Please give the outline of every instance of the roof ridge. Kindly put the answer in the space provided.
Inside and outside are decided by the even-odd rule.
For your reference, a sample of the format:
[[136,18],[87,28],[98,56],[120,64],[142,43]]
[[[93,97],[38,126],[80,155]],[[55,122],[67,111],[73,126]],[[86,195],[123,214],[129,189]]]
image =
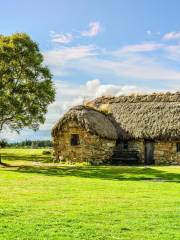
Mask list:
[[134,94],[123,96],[105,96],[99,97],[89,102],[90,103],[98,104],[107,103],[118,103],[123,102],[121,103],[129,102],[127,103],[150,102],[180,102],[180,92],[173,93],[167,92],[165,93],[161,93],[143,94]]

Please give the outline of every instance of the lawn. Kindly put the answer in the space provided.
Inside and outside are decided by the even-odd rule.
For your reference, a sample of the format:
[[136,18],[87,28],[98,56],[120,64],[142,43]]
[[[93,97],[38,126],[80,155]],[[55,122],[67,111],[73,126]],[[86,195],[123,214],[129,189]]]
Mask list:
[[50,156],[42,155],[42,149],[38,150],[26,149],[6,149],[1,151],[2,155],[2,161],[8,165],[0,168],[0,239],[5,240],[77,240],[89,240],[93,239],[112,240],[116,239],[121,240],[180,240],[180,167],[137,167],[107,166],[103,167],[81,166],[49,166],[45,163],[38,165],[37,162],[46,162],[50,160]]

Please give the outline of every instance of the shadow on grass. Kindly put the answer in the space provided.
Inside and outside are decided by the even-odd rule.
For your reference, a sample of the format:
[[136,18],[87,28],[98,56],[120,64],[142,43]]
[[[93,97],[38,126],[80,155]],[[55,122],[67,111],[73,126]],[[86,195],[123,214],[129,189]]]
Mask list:
[[56,176],[60,177],[71,176],[86,178],[106,179],[108,180],[125,181],[123,180],[130,181],[147,181],[168,182],[180,182],[180,174],[176,173],[170,173],[160,169],[155,169],[151,167],[123,167],[125,166],[117,167],[110,166],[100,167],[94,167],[90,166],[84,167],[56,167],[58,168],[52,167],[32,167],[26,166],[24,167],[19,167],[18,169],[14,170],[13,171],[25,173],[31,173],[40,174],[48,176]]
[[30,162],[34,161],[43,162],[48,162],[52,161],[52,156],[50,155],[41,155],[37,154],[25,155],[21,155],[21,156],[14,154],[3,153],[2,155],[1,153],[1,160],[4,161],[2,160],[15,161],[13,160],[20,161],[32,161]]

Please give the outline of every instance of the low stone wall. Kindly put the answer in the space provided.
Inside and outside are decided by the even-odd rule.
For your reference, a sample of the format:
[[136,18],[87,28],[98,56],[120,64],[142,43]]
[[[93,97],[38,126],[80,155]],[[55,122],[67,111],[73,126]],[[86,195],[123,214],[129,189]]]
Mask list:
[[[94,164],[100,164],[107,161],[107,160],[111,158],[112,154],[115,144],[115,140],[102,139],[95,135],[93,135],[89,133],[82,128],[81,128],[74,122],[68,122],[59,133],[59,136],[57,136],[53,139],[54,149],[54,154],[57,160],[64,160],[74,162],[84,162],[86,161],[91,162]],[[75,146],[72,146],[70,142],[71,136],[73,134],[79,134],[80,144]]]
[[180,165],[180,152],[177,152],[176,146],[176,142],[174,141],[161,141],[159,142],[155,142],[154,145],[154,154],[155,164],[157,165],[161,165],[165,164],[170,165]]

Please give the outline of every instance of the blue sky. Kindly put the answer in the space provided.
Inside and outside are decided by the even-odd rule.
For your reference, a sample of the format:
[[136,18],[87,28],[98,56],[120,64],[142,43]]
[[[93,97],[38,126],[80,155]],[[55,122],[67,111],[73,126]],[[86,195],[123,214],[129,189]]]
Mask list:
[[35,134],[32,130],[24,129],[20,135],[6,131],[4,135],[11,141],[26,139],[46,139],[50,138],[50,130],[55,122],[59,119],[66,110],[73,105],[80,104],[86,99],[90,99],[102,95],[121,95],[139,92],[172,91],[180,90],[180,16],[179,12],[180,6],[180,0],[174,0],[169,1],[159,0],[153,0],[149,1],[143,0],[50,0],[33,0],[29,1],[17,0],[12,1],[8,0],[4,1],[0,0],[1,7],[0,22],[0,28],[1,34],[9,35],[15,32],[26,32],[38,43],[45,60],[45,64],[49,66],[53,74],[53,80],[57,90],[56,101],[49,106],[46,123]]

